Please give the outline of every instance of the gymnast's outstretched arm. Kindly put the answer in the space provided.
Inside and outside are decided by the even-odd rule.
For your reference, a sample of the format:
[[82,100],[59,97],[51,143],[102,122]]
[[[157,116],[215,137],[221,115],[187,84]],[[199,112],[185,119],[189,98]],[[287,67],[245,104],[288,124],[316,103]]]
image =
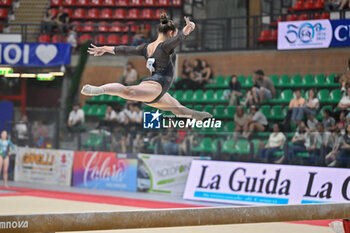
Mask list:
[[91,47],[88,49],[88,53],[91,55],[97,56],[101,56],[105,53],[108,53],[116,55],[138,55],[143,56],[143,51],[145,47],[145,44],[144,44],[137,46],[106,46],[98,47],[92,44],[91,43]]

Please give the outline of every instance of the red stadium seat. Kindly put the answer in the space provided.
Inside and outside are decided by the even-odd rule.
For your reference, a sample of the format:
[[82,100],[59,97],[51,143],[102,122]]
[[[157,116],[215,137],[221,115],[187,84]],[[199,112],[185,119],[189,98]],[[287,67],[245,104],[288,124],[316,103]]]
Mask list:
[[153,11],[150,9],[143,9],[140,16],[141,19],[152,19],[153,17]]
[[102,0],[91,0],[90,5],[90,6],[97,7],[102,6]]
[[106,36],[104,35],[96,35],[94,38],[94,43],[98,45],[101,45],[106,44]]
[[4,8],[0,8],[0,18],[5,19],[3,18],[7,18],[8,14],[8,10]]
[[172,2],[172,6],[177,7],[183,6],[182,5],[182,1],[180,0],[173,0]]
[[325,0],[317,0],[317,2],[315,4],[315,9],[324,9]]
[[62,0],[51,0],[51,6],[58,6],[62,5]]
[[330,13],[328,12],[323,12],[321,15],[321,19],[330,19]]
[[83,6],[88,6],[89,4],[89,0],[76,0],[76,1],[75,5],[80,7]]
[[144,24],[145,29],[150,30],[151,29],[151,25],[149,23],[145,23],[147,24]]
[[119,41],[120,39],[118,35],[109,35],[107,38],[107,44],[110,45],[115,45],[119,44]]
[[130,0],[129,5],[130,6],[138,7],[142,6],[142,0]]
[[132,8],[134,9],[130,9],[128,12],[127,18],[130,19],[138,19],[139,17],[139,9]]
[[315,9],[315,4],[314,0],[307,0],[304,5],[304,7],[306,10],[310,10]]
[[71,22],[71,25],[75,27],[77,32],[81,32],[83,27],[82,26],[81,22],[79,21],[75,21]]
[[85,9],[80,8],[76,8],[78,9],[75,9],[73,14],[71,18],[74,19],[81,19],[85,18],[85,13],[86,15]]
[[296,15],[288,15],[286,19],[286,21],[297,21],[298,20],[298,16]]
[[116,19],[125,19],[126,17],[126,10],[124,9],[117,9],[114,11],[113,18]]
[[53,43],[64,43],[66,42],[66,38],[61,35],[58,35],[56,34],[52,36],[51,41]]
[[93,32],[94,30],[94,22],[92,21],[88,21],[84,23],[83,26],[82,31],[85,32]]
[[72,7],[73,6],[74,8],[75,4],[75,0],[63,0],[63,4],[62,2],[63,6],[67,6]]
[[156,5],[161,6],[167,7],[170,6],[170,0],[158,0],[158,4]]
[[278,31],[277,30],[273,30],[271,33],[270,38],[270,40],[275,41],[277,41],[278,33]]
[[126,45],[129,44],[129,39],[128,35],[123,35],[121,38],[120,44],[121,43],[122,45]]
[[72,9],[70,9],[66,8],[65,10],[64,8],[64,12],[68,14],[69,18],[71,18],[73,13],[72,14]]
[[103,9],[102,9],[100,14],[100,18],[103,19],[111,19],[112,17],[112,10],[107,8]]
[[155,0],[144,0],[143,5],[146,6],[155,6],[156,4]]
[[85,42],[90,40],[91,41],[92,40],[92,36],[89,34],[84,34],[80,36],[78,42],[79,44],[83,44]]
[[294,10],[304,10],[304,1],[302,0],[297,0],[297,1],[294,6],[293,9]]
[[262,30],[258,39],[258,42],[265,42],[269,40],[271,36],[271,34],[270,30],[263,30],[263,32]]
[[51,42],[51,38],[50,35],[49,35],[43,34],[45,35],[40,35],[38,39],[38,42],[41,43],[50,43]]
[[98,19],[99,17],[99,13],[98,9],[94,8],[90,9],[89,8],[87,15],[87,17],[85,18],[92,19]]
[[164,13],[165,13],[167,12],[163,9],[157,9],[153,15],[154,20],[155,19],[159,19],[161,14]]
[[298,20],[302,21],[303,20],[308,20],[309,19],[309,15],[307,14],[301,14],[298,18]]
[[105,6],[111,6],[115,7],[116,5],[116,0],[103,0],[102,5]]
[[109,31],[109,27],[107,26],[109,26],[107,21],[101,21],[99,22],[98,31],[101,32],[107,32]]
[[130,30],[132,32],[136,32],[137,28],[137,24],[136,26],[135,22],[131,21],[127,21],[129,22],[126,22],[126,24],[123,29],[123,32],[128,32]]
[[109,32],[122,32],[122,29],[123,23],[118,21],[114,21],[116,22],[113,22],[111,27],[109,28]]
[[4,25],[0,24],[0,32],[4,31],[3,30],[3,26]]
[[128,6],[128,0],[117,0],[116,5],[119,6]]
[[313,19],[320,19],[321,18],[321,14],[319,13],[315,13],[313,17]]

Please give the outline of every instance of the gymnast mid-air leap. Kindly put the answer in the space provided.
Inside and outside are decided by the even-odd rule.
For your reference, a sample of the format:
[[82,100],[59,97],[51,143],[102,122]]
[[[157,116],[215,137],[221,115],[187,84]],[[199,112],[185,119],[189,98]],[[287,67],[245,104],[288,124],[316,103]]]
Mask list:
[[100,86],[84,85],[81,91],[83,95],[91,96],[107,94],[119,96],[125,99],[130,100],[143,102],[150,106],[161,110],[170,111],[179,117],[179,115],[200,120],[212,117],[210,113],[192,110],[182,105],[167,92],[171,86],[174,80],[174,70],[176,59],[175,47],[179,45],[195,28],[195,24],[185,17],[186,25],[182,30],[178,31],[173,21],[168,18],[167,14],[163,13],[160,17],[160,23],[158,27],[158,37],[155,41],[137,46],[107,46],[97,47],[93,45],[88,49],[88,53],[95,56],[100,56],[107,52],[116,55],[139,55],[144,56],[147,61],[146,66],[150,71],[153,76],[143,79],[139,85],[125,86],[119,83],[111,83]]

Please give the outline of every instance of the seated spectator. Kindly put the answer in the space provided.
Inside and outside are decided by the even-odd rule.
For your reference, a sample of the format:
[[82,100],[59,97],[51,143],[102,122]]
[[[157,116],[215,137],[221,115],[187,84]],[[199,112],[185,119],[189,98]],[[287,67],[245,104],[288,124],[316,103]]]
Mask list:
[[295,93],[295,98],[290,101],[289,106],[289,110],[293,111],[292,112],[291,119],[292,123],[299,124],[302,118],[301,119],[301,115],[303,115],[303,111],[302,108],[303,108],[305,104],[305,100],[301,95],[301,94],[300,90],[295,90],[294,95]]
[[40,29],[40,33],[43,34],[51,34],[52,32],[52,28],[54,24],[54,20],[53,22],[54,16],[52,14],[50,9],[48,9],[45,14],[44,17],[44,18],[41,22]]
[[[310,89],[308,93],[308,97],[306,101],[304,106],[298,107],[296,111],[295,120],[297,122],[299,122],[303,120],[306,113],[307,114],[316,115],[319,107],[319,100],[316,96],[315,90],[314,89]],[[293,115],[292,116],[293,118]]]
[[28,127],[28,119],[26,115],[22,115],[21,120],[15,124],[15,131],[17,134],[17,145],[20,146],[28,146],[28,130],[29,132]]
[[166,134],[162,136],[161,141],[163,146],[163,150],[165,155],[177,155],[182,154],[187,151],[186,145],[186,141],[183,141],[179,143],[179,140],[178,142],[179,137],[175,130],[169,130]]
[[279,164],[284,163],[292,163],[295,158],[295,154],[302,152],[306,152],[309,145],[309,135],[303,122],[301,122],[298,129],[292,139],[292,145],[288,146],[288,150],[287,154],[283,156],[275,162]]
[[239,133],[239,134],[243,132],[244,127],[246,124],[248,120],[248,116],[244,111],[243,107],[241,106],[237,106],[235,116],[234,114],[235,129],[235,133]]
[[34,145],[35,147],[40,148],[45,148],[46,146],[47,141],[48,137],[48,130],[46,126],[40,121],[34,121],[34,122],[31,129],[32,130],[32,134]]
[[331,141],[332,149],[325,157],[325,165],[330,166],[335,166],[336,164],[336,155],[342,143],[343,138],[340,130],[336,128],[334,132],[332,133],[331,137]]
[[117,119],[117,114],[113,109],[111,106],[108,106],[106,110],[106,111],[105,115],[104,120],[109,121],[116,121]]
[[243,132],[243,137],[249,137],[251,133],[258,132],[262,132],[266,130],[268,125],[268,122],[266,118],[262,112],[254,105],[253,104],[250,108],[250,112],[247,123],[246,123],[243,128],[244,134]]
[[344,131],[347,119],[345,116],[345,112],[343,111],[341,111],[339,117],[339,119],[333,128],[331,128],[331,131],[333,131],[337,129],[341,132]]
[[316,132],[317,128],[318,121],[315,117],[314,115],[310,114],[308,114],[307,117],[307,127],[310,133]]
[[347,72],[340,76],[342,77],[339,78],[339,82],[341,85],[341,90],[343,94],[343,92],[345,93],[348,86],[350,86],[350,58],[348,59]]
[[332,117],[331,116],[331,111],[329,109],[325,109],[323,112],[323,118],[322,122],[323,126],[326,131],[331,131],[335,125],[335,123],[336,123],[334,118]]
[[334,10],[333,11],[345,9],[350,7],[350,5],[349,0],[329,0],[325,2],[325,9],[326,11],[330,11]]
[[202,60],[201,63],[201,71],[200,69],[201,77],[201,85],[204,86],[206,84],[210,83],[213,79],[213,73],[212,68],[211,68],[206,60]]
[[243,94],[241,91],[241,84],[238,80],[236,75],[232,75],[230,78],[229,85],[229,89],[225,95],[225,99],[229,99],[229,105],[239,105],[239,101]]
[[125,85],[132,85],[137,83],[138,79],[138,74],[136,70],[131,62],[128,62],[123,72],[122,80],[121,83]]
[[324,155],[329,153],[332,149],[331,144],[331,134],[329,131],[325,131],[325,130],[322,123],[317,124],[317,131],[314,138],[313,142],[309,149],[308,149],[312,159],[318,164],[323,163],[324,159]]
[[249,103],[250,105],[254,104],[258,104],[262,105],[265,100],[269,100],[273,98],[275,95],[275,89],[274,85],[272,81],[268,76],[267,78],[262,70],[258,70],[254,72],[253,77],[253,88],[248,92],[247,97],[245,103],[247,104]]
[[340,146],[339,146],[333,150],[326,156],[325,161],[326,159],[326,164],[331,167],[337,166],[344,167],[349,167],[350,165],[350,124],[346,124],[346,130],[345,134],[339,141]]
[[346,92],[346,96],[343,96],[338,104],[338,109],[339,107],[342,111],[346,111],[346,115],[349,111],[350,113],[350,85],[348,88],[347,86]]
[[143,43],[146,43],[149,37],[149,30],[144,26],[146,25],[142,24],[138,26],[137,27],[136,33],[131,44],[131,46],[137,46]]
[[141,124],[142,124],[143,114],[143,112],[141,110],[139,105],[137,104],[130,104],[129,107],[129,111],[127,111],[125,112],[128,119],[128,123]]
[[201,60],[197,58],[198,59],[193,60],[192,63],[192,71],[190,75],[191,81],[192,79],[195,83],[197,89],[202,89],[203,87],[202,78],[202,74],[201,72],[203,68],[202,69],[202,64]]
[[143,153],[145,148],[145,144],[143,135],[141,133],[137,133],[136,136],[133,141],[133,151],[132,151],[134,154]]
[[9,156],[13,155],[14,153],[15,148],[13,144],[10,139],[7,138],[8,135],[6,130],[5,132],[5,130],[1,132],[0,145],[0,174],[3,167],[3,173],[4,185],[7,189],[9,187],[8,184],[8,171],[10,160],[9,161]]
[[69,132],[79,132],[81,128],[85,121],[85,114],[83,110],[81,109],[79,104],[75,104],[73,107],[73,110],[70,112],[68,122],[68,128]]
[[54,18],[53,17],[54,23],[55,23],[53,28],[58,28],[59,32],[61,32],[61,33],[67,30],[69,21],[69,16],[68,14],[64,12],[64,10],[63,6],[60,6],[58,12]]
[[181,77],[181,78],[182,79],[175,83],[175,89],[178,90],[184,90],[188,89],[195,90],[199,87],[196,81],[192,79],[194,77],[191,75],[193,70],[190,62],[186,59],[183,62]]
[[286,140],[286,139],[285,135],[281,132],[278,124],[274,124],[273,127],[273,133],[270,134],[268,141],[264,148],[260,149],[259,150],[258,152],[259,158],[263,159],[267,159],[267,162],[272,162],[273,154],[276,152],[282,151],[284,143]]

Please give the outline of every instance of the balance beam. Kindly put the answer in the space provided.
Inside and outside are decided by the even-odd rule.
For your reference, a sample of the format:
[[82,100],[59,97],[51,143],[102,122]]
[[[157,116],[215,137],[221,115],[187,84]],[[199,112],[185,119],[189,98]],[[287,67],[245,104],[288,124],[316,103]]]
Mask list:
[[78,213],[54,213],[40,214],[18,215],[0,215],[0,232],[26,232],[30,233],[39,232],[83,231],[94,230],[104,230],[121,229],[144,228],[170,227],[187,226],[214,225],[229,224],[252,223],[277,222],[293,221],[312,220],[343,219],[350,218],[350,203],[344,203],[330,204],[325,204],[285,205],[242,207],[215,207],[176,209],[148,210],[90,212]]

